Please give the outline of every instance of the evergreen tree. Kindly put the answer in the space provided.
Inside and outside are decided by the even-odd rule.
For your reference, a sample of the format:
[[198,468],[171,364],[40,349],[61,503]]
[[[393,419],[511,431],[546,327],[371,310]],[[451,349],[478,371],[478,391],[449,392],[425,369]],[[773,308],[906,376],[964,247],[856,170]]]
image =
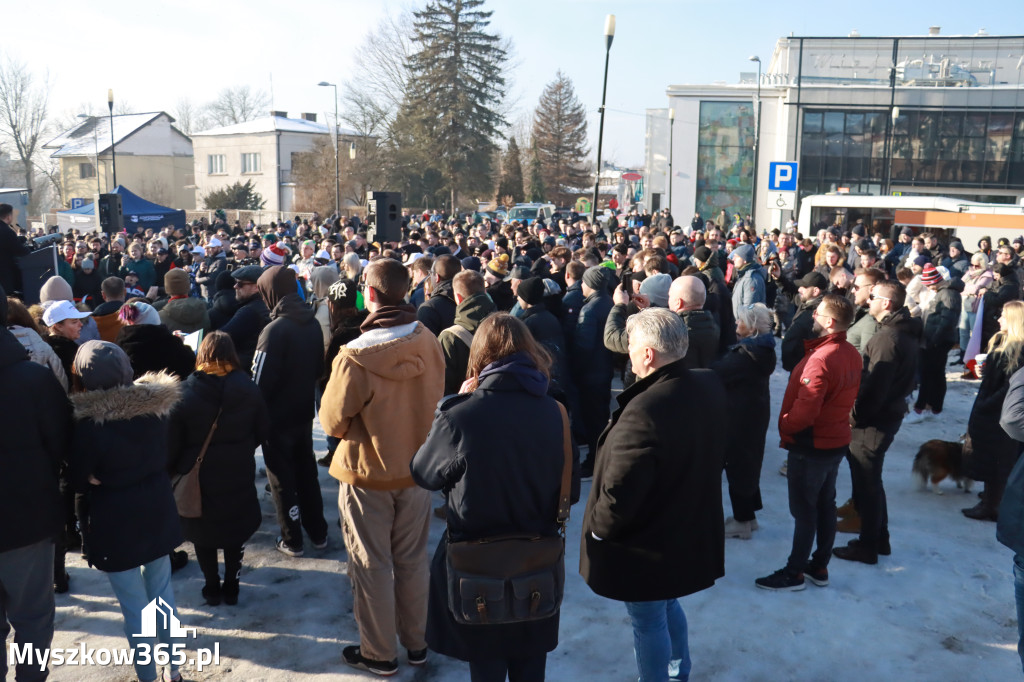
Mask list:
[[202,200],[205,208],[209,210],[222,209],[255,210],[262,210],[266,202],[259,193],[255,191],[254,181],[250,179],[245,183],[238,182],[210,192],[204,196]]
[[546,188],[542,170],[540,155],[536,141],[534,140],[532,148],[532,152],[530,166],[530,185],[529,198],[530,202],[546,202]]
[[405,111],[416,120],[411,130],[420,154],[438,170],[455,209],[459,191],[486,192],[493,188],[492,160],[496,146],[494,140],[500,136],[499,128],[507,123],[497,109],[505,95],[505,81],[502,75],[507,56],[498,36],[487,31],[492,11],[481,10],[484,0],[429,0],[425,8],[414,13],[414,39],[416,50],[409,59],[409,79]]
[[544,182],[551,199],[561,204],[571,203],[572,197],[589,184],[590,176],[586,166],[588,157],[586,111],[575,94],[571,79],[558,70],[555,80],[546,85],[534,114],[532,135],[541,166]]
[[524,202],[525,197],[523,175],[519,148],[515,137],[510,137],[506,153],[503,160],[502,169],[502,175],[497,192],[497,200],[500,204],[507,197],[512,197],[512,203]]

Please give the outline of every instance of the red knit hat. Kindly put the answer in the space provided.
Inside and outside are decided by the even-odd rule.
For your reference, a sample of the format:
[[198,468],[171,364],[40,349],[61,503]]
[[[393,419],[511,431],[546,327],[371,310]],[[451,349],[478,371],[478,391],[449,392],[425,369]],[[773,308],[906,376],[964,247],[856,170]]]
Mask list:
[[943,277],[934,265],[929,263],[924,266],[921,276],[921,280],[924,285],[929,286],[938,284],[943,281]]

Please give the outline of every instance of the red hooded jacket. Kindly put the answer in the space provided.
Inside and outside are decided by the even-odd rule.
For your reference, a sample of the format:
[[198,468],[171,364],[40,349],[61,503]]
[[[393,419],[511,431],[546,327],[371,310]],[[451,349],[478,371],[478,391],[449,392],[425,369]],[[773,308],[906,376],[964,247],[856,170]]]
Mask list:
[[792,372],[783,400],[778,425],[782,448],[811,448],[819,450],[833,450],[847,447],[851,440],[850,415],[858,393],[863,367],[863,357],[846,339],[846,331],[805,341],[806,354]]

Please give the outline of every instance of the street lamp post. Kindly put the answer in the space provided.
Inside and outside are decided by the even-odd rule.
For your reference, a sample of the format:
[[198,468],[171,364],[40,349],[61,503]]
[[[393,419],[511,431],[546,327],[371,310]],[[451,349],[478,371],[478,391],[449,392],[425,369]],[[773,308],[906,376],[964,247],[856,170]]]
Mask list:
[[593,197],[592,212],[592,222],[596,227],[601,165],[601,159],[603,139],[603,125],[604,125],[608,70],[610,50],[613,41],[615,29],[615,15],[609,14],[606,18],[604,33],[606,40],[606,55],[601,105],[600,110],[599,137],[597,151],[597,161],[595,185]]
[[337,85],[324,81],[320,81],[317,86],[324,87],[334,87],[334,93],[335,115],[334,123],[335,131],[334,141],[335,155],[335,187],[336,209],[336,214],[340,217],[340,183],[339,160],[340,155],[338,133],[338,104]]
[[86,119],[93,123],[94,153],[95,166],[94,171],[96,176],[97,194],[101,194],[100,181],[98,173],[99,164],[98,153],[98,146],[97,127],[98,121],[94,120],[95,117],[85,114],[79,114],[76,118]]
[[672,170],[673,160],[674,115],[674,108],[670,108],[669,111],[670,136],[669,149],[668,172],[668,206],[669,214],[672,215],[672,192],[673,174]]
[[112,114],[114,100],[113,91],[112,89],[108,89],[108,105],[111,136],[112,177],[114,189],[117,187],[116,170],[116,162],[115,143],[113,121],[113,112]]
[[760,96],[761,74],[761,61],[759,56],[750,56],[749,60],[757,63],[758,68],[757,83],[756,105],[755,110],[755,136],[754,147],[753,170],[750,213],[751,219],[756,225],[755,217],[759,154],[759,149],[761,122],[761,103]]

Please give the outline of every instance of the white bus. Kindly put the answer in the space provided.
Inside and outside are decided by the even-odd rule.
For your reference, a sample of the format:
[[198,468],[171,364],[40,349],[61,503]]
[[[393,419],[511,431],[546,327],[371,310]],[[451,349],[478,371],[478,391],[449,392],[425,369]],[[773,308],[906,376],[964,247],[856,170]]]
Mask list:
[[916,232],[941,232],[947,234],[947,240],[953,236],[961,240],[968,251],[973,251],[982,235],[990,237],[994,246],[1000,237],[1012,238],[1024,234],[1024,206],[1015,204],[988,204],[934,195],[916,196],[877,196],[833,194],[807,196],[801,200],[797,229],[805,236],[814,237],[815,225],[823,222],[829,225],[837,224],[847,230],[862,218],[868,236],[878,231],[895,241],[900,227],[909,226]]

